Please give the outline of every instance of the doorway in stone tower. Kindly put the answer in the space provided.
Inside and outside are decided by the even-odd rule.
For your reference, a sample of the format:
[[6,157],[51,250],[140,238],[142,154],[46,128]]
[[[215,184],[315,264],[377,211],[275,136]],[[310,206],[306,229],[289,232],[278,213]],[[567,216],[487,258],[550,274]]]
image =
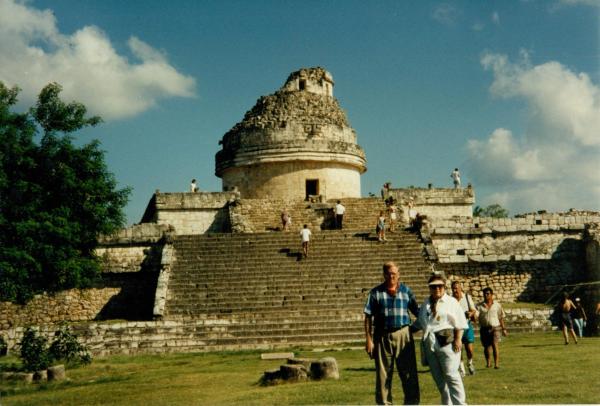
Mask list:
[[306,200],[309,200],[311,196],[315,196],[319,195],[319,180],[317,179],[307,179],[306,182]]

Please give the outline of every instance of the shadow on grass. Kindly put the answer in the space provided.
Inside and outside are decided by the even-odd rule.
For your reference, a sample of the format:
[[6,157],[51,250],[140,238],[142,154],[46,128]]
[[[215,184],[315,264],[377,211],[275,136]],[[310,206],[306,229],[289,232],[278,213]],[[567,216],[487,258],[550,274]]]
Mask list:
[[344,371],[361,372],[374,372],[376,368],[372,367],[361,367],[359,368],[343,368]]
[[545,347],[549,347],[558,346],[562,347],[565,345],[562,343],[553,343],[551,344],[524,344],[519,346],[519,347],[528,348]]

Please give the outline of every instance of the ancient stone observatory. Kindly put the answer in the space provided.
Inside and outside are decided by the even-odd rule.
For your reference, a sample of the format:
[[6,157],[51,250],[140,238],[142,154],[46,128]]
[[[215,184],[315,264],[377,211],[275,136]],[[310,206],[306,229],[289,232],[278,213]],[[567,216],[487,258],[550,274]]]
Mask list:
[[275,198],[304,199],[309,196],[320,195],[325,199],[352,197],[360,197],[360,174],[366,171],[365,152],[357,145],[355,132],[350,126],[344,112],[333,95],[334,83],[331,74],[321,67],[300,70],[291,74],[282,88],[273,94],[259,98],[255,106],[245,114],[244,119],[225,134],[220,142],[222,149],[216,155],[216,175],[222,178],[223,191],[238,189],[242,198]]

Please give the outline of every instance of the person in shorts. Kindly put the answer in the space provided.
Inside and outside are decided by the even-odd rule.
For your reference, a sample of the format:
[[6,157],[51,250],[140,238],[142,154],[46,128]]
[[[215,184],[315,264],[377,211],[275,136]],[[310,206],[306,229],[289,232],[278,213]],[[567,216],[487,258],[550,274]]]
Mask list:
[[[475,368],[473,362],[473,356],[474,350],[473,346],[475,340],[473,322],[477,316],[477,311],[472,296],[463,291],[461,282],[457,280],[454,280],[451,285],[453,297],[458,301],[465,314],[468,323],[468,327],[464,332],[462,338],[463,345],[466,351],[467,357],[467,368],[472,376],[475,372]],[[462,360],[459,369],[462,376],[466,375]]]
[[480,327],[480,339],[484,350],[484,354],[486,361],[486,367],[489,368],[493,365],[491,363],[490,350],[493,354],[494,368],[499,369],[499,343],[502,335],[507,336],[508,334],[504,321],[505,313],[500,303],[494,301],[494,296],[493,291],[489,286],[483,289],[484,300],[476,307],[479,314],[478,320]]

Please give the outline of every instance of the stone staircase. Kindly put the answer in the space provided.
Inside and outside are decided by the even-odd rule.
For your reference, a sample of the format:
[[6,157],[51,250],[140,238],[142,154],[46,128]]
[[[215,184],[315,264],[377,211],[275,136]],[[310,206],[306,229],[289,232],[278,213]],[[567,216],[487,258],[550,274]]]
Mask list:
[[[232,209],[234,213],[243,218],[249,228],[254,232],[277,231],[281,230],[281,222],[280,217],[282,210],[286,209],[292,218],[292,226],[290,231],[299,231],[305,223],[313,230],[322,230],[333,229],[334,222],[333,209],[336,199],[321,203],[313,203],[305,201],[250,199],[240,199]],[[346,208],[346,213],[344,217],[344,229],[351,230],[374,230],[379,212],[386,209],[384,202],[379,198],[345,198],[340,200]]]
[[174,242],[176,260],[169,281],[164,320],[195,324],[194,339],[201,343],[193,350],[202,351],[226,348],[256,348],[289,345],[342,343],[363,340],[362,311],[368,290],[382,281],[382,263],[388,260],[395,260],[401,268],[401,279],[413,289],[419,302],[427,295],[426,281],[431,268],[422,255],[422,245],[415,235],[403,231],[389,234],[387,243],[378,243],[373,233],[354,231],[323,231],[313,233],[309,258],[301,259],[300,238],[297,232],[179,236]]

